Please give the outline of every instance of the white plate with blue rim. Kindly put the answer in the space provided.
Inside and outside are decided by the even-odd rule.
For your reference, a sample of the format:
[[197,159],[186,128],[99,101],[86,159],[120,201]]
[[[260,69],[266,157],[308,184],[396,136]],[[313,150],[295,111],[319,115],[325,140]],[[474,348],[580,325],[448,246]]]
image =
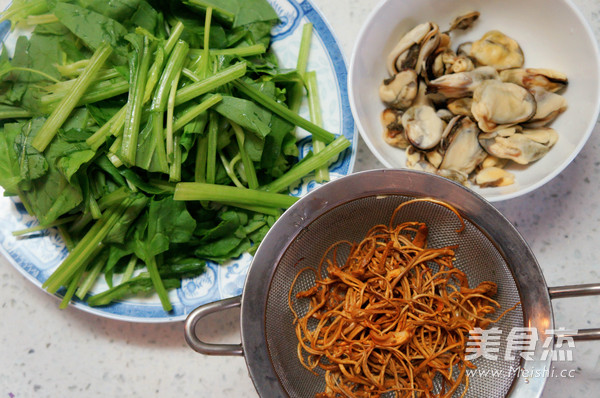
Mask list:
[[[272,29],[272,49],[277,56],[282,68],[295,68],[302,32],[302,26],[306,23],[313,23],[313,34],[307,70],[316,70],[318,81],[324,128],[337,134],[343,134],[351,143],[351,147],[345,151],[329,167],[331,179],[337,179],[352,172],[356,154],[357,135],[349,104],[347,85],[347,66],[338,42],[329,25],[320,12],[309,1],[281,0],[268,0],[280,17],[280,23]],[[71,302],[72,306],[99,316],[125,321],[148,323],[182,321],[190,311],[201,305],[241,294],[252,256],[247,253],[224,264],[208,263],[206,272],[197,277],[183,280],[180,288],[170,291],[169,296],[174,309],[170,312],[164,312],[157,296],[127,298],[102,307],[91,307],[83,302],[75,300]],[[56,229],[50,229],[25,238],[15,238],[11,232],[38,225],[38,221],[28,214],[18,199],[0,196],[0,253],[22,274],[41,289],[41,285],[69,253]],[[300,197],[320,186],[308,176],[291,189],[291,195]],[[10,26],[7,21],[0,25],[0,37],[9,49],[16,39],[16,34],[10,31]],[[310,139],[304,131],[298,130],[300,157],[304,156],[312,148]],[[108,289],[102,277],[90,292],[96,293]],[[309,118],[307,105],[303,104],[300,110],[301,117]],[[0,1],[0,9],[6,9],[11,2]],[[65,290],[60,290],[55,296],[57,304]]]

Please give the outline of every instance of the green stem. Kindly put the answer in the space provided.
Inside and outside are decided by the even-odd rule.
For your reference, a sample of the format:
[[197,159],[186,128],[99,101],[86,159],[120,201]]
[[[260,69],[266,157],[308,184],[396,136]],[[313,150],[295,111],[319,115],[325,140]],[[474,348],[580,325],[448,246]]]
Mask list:
[[167,56],[169,55],[175,46],[179,39],[184,29],[184,25],[181,21],[177,21],[177,22],[173,27],[171,30],[170,35],[167,41],[164,46],[164,49]]
[[54,227],[59,226],[72,221],[78,218],[78,215],[72,215],[59,219],[47,224],[42,224],[32,227],[20,230],[14,231],[12,233],[13,236],[20,236],[48,229]]
[[215,94],[209,96],[206,100],[195,106],[190,108],[178,117],[173,126],[173,131],[176,132],[183,128],[187,124],[204,112],[221,101],[223,97],[219,94]]
[[206,182],[207,151],[208,147],[208,139],[205,135],[198,138],[194,172],[194,178],[195,182]]
[[218,151],[219,156],[222,163],[224,167],[226,172],[234,184],[236,186],[242,188],[246,188],[245,187],[239,180],[236,175],[234,169],[233,171],[232,165],[233,161],[229,163],[223,154],[222,151]]
[[160,78],[163,65],[165,58],[165,52],[163,48],[158,48],[155,53],[155,58],[153,63],[149,71],[145,90],[144,97],[144,105],[151,99],[154,89]]
[[[312,121],[319,126],[323,125],[318,89],[316,71],[310,71],[305,74],[305,79],[307,86],[309,110]],[[328,166],[325,165],[318,168],[315,173],[315,181],[319,183],[325,182],[329,180],[329,173]],[[316,154],[320,153],[325,147],[325,142],[315,138],[313,141],[313,152]]]
[[79,77],[73,87],[61,101],[42,126],[36,135],[31,145],[39,151],[43,152],[54,137],[59,129],[68,117],[79,101],[93,80],[95,75],[101,68],[112,52],[112,48],[106,42],[96,50],[90,62]]
[[125,270],[122,275],[122,277],[120,283],[123,283],[131,279],[136,266],[138,260],[136,255],[131,255]]
[[189,69],[184,67],[181,72],[181,74],[194,82],[198,82],[201,80],[193,71]]
[[[310,23],[306,23],[303,27],[296,69],[300,76],[304,79],[306,72],[310,50],[310,46],[312,37],[313,25]],[[297,113],[301,105],[304,92],[304,86],[303,82],[298,82],[293,88],[289,104],[291,110]]]
[[280,177],[268,184],[261,187],[262,190],[273,192],[279,192],[284,190],[290,186],[293,183],[299,180],[306,175],[320,167],[325,165],[334,157],[350,146],[350,142],[344,136],[340,136],[329,144],[319,153],[302,161]]
[[3,107],[0,111],[0,120],[11,119],[28,118],[32,117],[32,113],[28,110],[16,107]]
[[248,187],[251,189],[256,189],[259,185],[254,165],[247,153],[244,146],[244,141],[245,137],[243,129],[238,125],[230,120],[230,123],[234,131],[237,140],[239,151],[244,167],[245,174],[248,182]]
[[85,296],[91,289],[96,281],[102,270],[108,258],[108,251],[104,251],[102,255],[98,256],[104,247],[102,244],[97,246],[94,255],[90,257],[95,260],[95,261],[91,268],[85,277],[81,282],[75,294],[79,299],[83,300]]
[[327,143],[331,143],[335,139],[335,135],[307,120],[301,117],[296,113],[283,105],[277,102],[249,84],[239,79],[233,82],[234,86],[241,92],[269,110],[275,113],[287,121],[304,129],[310,133],[315,137]]
[[181,70],[185,61],[189,47],[187,43],[181,40],[179,40],[171,53],[163,71],[161,77],[155,90],[150,110],[154,112],[165,112],[168,99],[168,93],[176,76]]
[[86,143],[95,151],[103,144],[105,143],[107,138],[112,134],[112,127],[119,124],[119,122],[122,120],[124,124],[127,108],[128,107],[124,106],[114,115],[102,126],[91,136],[86,139]]
[[129,198],[124,201],[122,205],[116,206],[106,210],[102,217],[95,223],[69,254],[67,257],[42,285],[45,288],[51,293],[55,293],[59,288],[69,281],[78,269],[86,264],[94,253],[96,248],[110,231],[133,200]]
[[216,13],[217,13],[224,19],[230,23],[234,23],[233,22],[235,18],[235,14],[223,8],[216,5],[211,1],[197,0],[188,0],[189,3],[196,6],[204,9],[213,8]]
[[215,181],[216,175],[216,167],[217,145],[218,123],[218,115],[214,112],[210,112],[209,115],[208,133],[207,135],[208,139],[208,143],[206,163],[206,182],[212,185]]
[[[95,82],[83,96],[77,101],[76,106],[80,106],[96,102],[123,94],[129,92],[129,82],[121,78],[116,79],[116,81],[105,81]],[[45,95],[40,98],[41,107],[45,110],[51,111],[55,111],[61,107],[59,102],[68,97],[72,89],[67,89],[54,93]]]
[[174,121],[175,96],[181,73],[181,71],[178,71],[172,83],[168,98],[166,111],[167,115],[166,124],[166,151],[167,159],[170,163],[173,161],[174,151],[174,131],[173,127]]
[[173,158],[172,162],[170,166],[169,177],[169,182],[177,182],[181,181],[182,156],[182,151],[180,143],[181,138],[181,134],[178,133],[173,136]]
[[202,78],[205,78],[209,76],[208,69],[210,53],[210,31],[212,15],[213,8],[211,7],[206,8],[205,19],[204,34],[203,51],[202,56],[200,60],[200,64],[198,65],[198,69]]
[[155,112],[153,122],[154,123],[153,130],[155,146],[155,150],[156,156],[160,169],[164,172],[168,172],[168,161],[165,148],[164,126],[163,123],[164,116],[164,112]]
[[23,67],[11,67],[4,70],[0,73],[0,77],[1,77],[13,71],[18,71],[27,72],[40,75],[41,76],[56,83],[60,83],[60,80],[59,80],[52,76],[42,71],[37,70],[35,69]]
[[25,23],[30,26],[35,25],[54,23],[59,22],[59,19],[53,14],[45,14],[41,15],[30,15],[26,17]]
[[277,208],[269,207],[254,205],[249,205],[231,202],[221,202],[222,204],[227,206],[240,208],[246,210],[252,211],[258,213],[269,215],[277,217],[281,215],[281,211]]
[[183,200],[187,201],[194,200],[205,200],[219,202],[236,203],[242,205],[247,205],[280,208],[288,208],[299,199],[298,198],[283,194],[249,189],[223,185],[203,183],[187,182],[181,182],[176,185],[174,196],[174,200]]
[[121,149],[121,160],[130,167],[135,165],[139,132],[142,116],[143,104],[147,75],[150,65],[151,56],[148,38],[145,36],[142,47],[137,57],[137,62],[132,59],[130,69],[131,79],[129,95],[128,101],[126,107],[126,112]]
[[167,290],[165,288],[159,273],[155,257],[151,256],[146,263],[147,269],[155,289],[158,295],[162,305],[163,309],[168,312],[172,310],[172,307],[169,299]]
[[78,286],[82,276],[85,270],[85,267],[81,267],[76,273],[71,280],[68,285],[67,290],[60,304],[59,305],[59,309],[64,309],[68,307],[68,305],[72,298]]
[[[27,16],[31,15],[40,14],[48,11],[46,0],[34,0],[29,2],[17,3],[12,3],[11,6],[0,15],[0,22],[2,22],[11,19],[15,19],[18,15],[20,19]],[[24,15],[19,16],[19,13],[23,13]]]
[[176,96],[175,105],[180,105],[199,96],[209,92],[245,75],[246,71],[246,64],[243,62],[239,62],[218,72],[211,76],[198,82],[190,84],[178,90]]
[[[210,49],[209,54],[212,56],[222,56],[243,57],[247,57],[264,54],[266,51],[266,47],[262,44],[254,44],[252,45],[235,47],[231,48],[219,49]],[[191,59],[195,59],[202,56],[204,53],[204,49],[196,49],[190,49],[189,55]]]

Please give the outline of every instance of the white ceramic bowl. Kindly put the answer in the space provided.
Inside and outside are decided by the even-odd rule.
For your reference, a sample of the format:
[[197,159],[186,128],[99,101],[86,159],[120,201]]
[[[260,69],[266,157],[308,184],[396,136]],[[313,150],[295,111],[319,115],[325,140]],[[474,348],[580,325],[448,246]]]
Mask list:
[[452,48],[465,41],[477,40],[487,31],[497,29],[512,37],[521,45],[525,58],[525,67],[549,68],[566,73],[570,81],[567,89],[562,94],[568,100],[569,108],[550,125],[559,133],[559,140],[546,156],[534,163],[524,167],[512,167],[510,171],[516,175],[515,183],[507,187],[489,188],[472,187],[475,191],[492,202],[516,197],[538,188],[560,173],[577,155],[589,137],[595,125],[600,107],[600,54],[592,30],[576,7],[568,0],[384,0],[373,10],[359,34],[353,51],[349,75],[349,88],[351,108],[360,133],[372,152],[388,168],[405,168],[405,155],[403,150],[388,145],[382,138],[383,128],[379,119],[385,105],[379,100],[378,89],[382,80],[388,77],[384,63],[387,55],[403,34],[419,23],[430,21],[437,23],[443,31],[456,16],[475,10],[482,14],[472,28],[464,32],[452,32]]

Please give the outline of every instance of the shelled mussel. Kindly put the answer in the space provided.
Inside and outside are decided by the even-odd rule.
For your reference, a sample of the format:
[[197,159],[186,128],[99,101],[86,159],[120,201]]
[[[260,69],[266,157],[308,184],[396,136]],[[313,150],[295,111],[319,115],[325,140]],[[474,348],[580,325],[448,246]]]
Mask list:
[[450,36],[454,30],[470,28],[480,16],[477,11],[456,17],[447,31],[441,31],[436,23],[428,22],[417,25],[402,37],[388,56],[386,65],[389,76],[380,84],[379,95],[386,107],[381,118],[384,129],[383,138],[388,144],[406,150],[406,167],[431,172],[467,184],[472,183],[482,187],[504,186],[514,183],[515,177],[507,168],[510,164],[526,165],[538,160],[548,152],[558,140],[558,133],[548,125],[567,109],[567,101],[560,93],[568,84],[567,76],[558,71],[542,68],[525,68],[523,51],[517,41],[498,30],[491,30],[474,42],[461,43],[453,50]]

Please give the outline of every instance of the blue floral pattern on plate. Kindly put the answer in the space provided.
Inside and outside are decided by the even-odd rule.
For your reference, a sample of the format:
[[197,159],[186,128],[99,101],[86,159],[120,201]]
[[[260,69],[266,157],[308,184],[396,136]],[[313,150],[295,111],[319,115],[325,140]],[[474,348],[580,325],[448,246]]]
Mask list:
[[[348,100],[346,64],[340,48],[329,26],[321,14],[309,1],[281,0],[268,0],[280,17],[280,23],[272,29],[273,38],[272,47],[283,68],[295,68],[303,23],[313,23],[314,29],[308,68],[317,72],[321,105],[324,118],[323,127],[337,134],[342,133],[353,145],[329,166],[331,178],[335,179],[351,173],[355,161],[357,135]],[[222,265],[209,263],[205,273],[197,277],[183,280],[180,288],[169,292],[174,311],[168,313],[164,312],[157,297],[127,299],[102,307],[90,307],[79,301],[72,302],[75,307],[103,317],[134,322],[166,322],[183,320],[190,311],[200,305],[241,294],[246,276],[252,260],[252,255],[245,254]],[[16,198],[0,197],[0,251],[16,269],[39,287],[68,254],[59,233],[54,228],[25,238],[14,238],[10,232],[37,225],[37,220],[29,215]],[[292,196],[303,196],[320,185],[308,176],[290,189]],[[311,141],[304,130],[298,129],[301,158],[311,149]],[[16,35],[9,33],[9,24],[0,24],[0,34],[9,49],[13,48]],[[91,291],[98,292],[108,288],[101,279]],[[299,112],[305,119],[309,117],[307,105],[303,104]],[[0,1],[4,10],[8,3]],[[56,296],[60,298],[63,292],[59,290]]]

